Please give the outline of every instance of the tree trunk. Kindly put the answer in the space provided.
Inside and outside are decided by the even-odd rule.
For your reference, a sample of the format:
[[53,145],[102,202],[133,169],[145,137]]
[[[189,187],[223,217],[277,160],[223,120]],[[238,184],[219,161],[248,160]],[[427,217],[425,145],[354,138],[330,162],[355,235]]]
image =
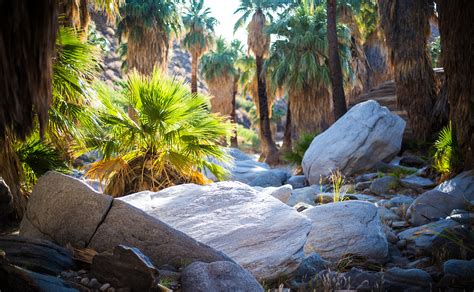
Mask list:
[[238,89],[238,76],[237,74],[234,78],[233,94],[232,103],[231,122],[235,124],[236,127],[234,132],[232,136],[231,137],[231,147],[238,147],[238,143],[237,136],[238,135],[237,130],[236,111],[236,97]]
[[193,93],[197,93],[197,73],[198,61],[199,57],[197,55],[193,54],[192,59],[192,67],[191,86],[191,92]]
[[271,131],[267,96],[266,87],[266,81],[265,76],[261,75],[263,64],[263,57],[256,55],[256,72],[258,79],[258,100],[260,112],[260,134],[262,145],[262,149],[266,150],[265,157],[265,161],[270,165],[274,165],[278,164],[279,160],[278,154],[278,150],[273,140]]
[[292,139],[291,134],[292,136],[291,125],[291,114],[290,101],[291,103],[290,97],[288,98],[287,111],[285,126],[285,129],[281,151],[284,152],[288,152],[292,150]]
[[335,121],[345,114],[347,112],[347,108],[346,103],[343,85],[343,79],[341,66],[340,61],[336,25],[336,0],[327,0],[327,30],[329,49],[329,62],[330,76],[332,88],[332,92],[334,108],[334,117]]
[[472,23],[474,16],[474,1],[470,0],[461,0],[455,1],[441,0],[437,0],[439,15],[439,25],[441,37],[442,55],[442,60],[446,77],[447,87],[447,93],[450,105],[450,117],[453,122],[462,158],[462,166],[466,169],[474,169],[474,77],[473,73],[474,55],[474,27]]
[[430,29],[429,18],[433,10],[428,0],[415,1],[411,0],[379,0],[379,7],[381,18],[381,24],[384,31],[391,61],[394,70],[398,106],[407,111],[409,123],[414,132],[414,136],[421,142],[429,141],[433,133],[433,106],[436,98],[434,74],[429,54],[427,48],[427,42]]

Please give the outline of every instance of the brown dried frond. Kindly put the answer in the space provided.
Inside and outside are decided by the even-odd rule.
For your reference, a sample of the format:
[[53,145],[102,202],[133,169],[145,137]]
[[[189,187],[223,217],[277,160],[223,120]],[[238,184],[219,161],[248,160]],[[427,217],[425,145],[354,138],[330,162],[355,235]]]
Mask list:
[[214,113],[219,113],[225,116],[231,116],[233,107],[232,105],[234,90],[234,77],[229,74],[225,74],[217,77],[212,80],[206,80],[206,83],[213,97],[210,101],[211,103],[211,111]]
[[265,15],[261,11],[257,11],[253,16],[247,28],[248,32],[248,47],[256,56],[260,56],[264,57],[268,54],[270,43],[270,37],[265,31],[266,22]]
[[156,28],[143,28],[141,37],[137,38],[128,37],[128,48],[127,57],[128,67],[131,71],[134,68],[142,74],[149,75],[153,72],[154,67],[163,69],[167,66],[170,43],[170,39],[167,33]]

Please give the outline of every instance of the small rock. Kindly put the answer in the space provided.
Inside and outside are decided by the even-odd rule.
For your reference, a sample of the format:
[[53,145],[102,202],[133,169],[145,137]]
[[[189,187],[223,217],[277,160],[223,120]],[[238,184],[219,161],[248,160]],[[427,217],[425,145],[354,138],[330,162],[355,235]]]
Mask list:
[[370,187],[372,183],[371,181],[363,181],[365,182],[360,182],[356,183],[355,188],[356,191],[362,191],[366,189],[370,189]]
[[83,275],[87,273],[87,271],[83,269],[79,270],[78,273],[79,275]]
[[112,286],[108,283],[106,283],[102,285],[99,289],[101,291],[106,291]]
[[414,268],[418,268],[420,269],[428,267],[431,263],[431,259],[427,257],[426,257],[419,259],[409,263],[409,264],[406,265],[406,268],[410,269]]
[[384,207],[377,207],[380,218],[384,221],[395,221],[400,220],[400,217],[391,210],[388,209]]
[[85,278],[82,278],[82,280],[80,282],[81,285],[88,286],[89,282],[89,280],[86,276]]
[[385,177],[378,178],[374,180],[371,184],[370,189],[370,191],[378,195],[386,194],[391,190],[396,189],[399,183],[397,178],[390,176],[383,176]]
[[408,196],[402,195],[396,195],[396,196],[392,198],[383,204],[386,208],[399,207],[403,207],[407,208],[411,205],[414,200],[414,199]]
[[95,289],[99,288],[101,285],[96,278],[92,278],[89,282],[88,287]]
[[287,173],[281,170],[273,169],[275,170],[271,170],[263,172],[259,175],[253,180],[248,184],[251,186],[272,187],[277,187],[282,186],[283,182],[286,181],[287,177]]
[[398,245],[396,246],[400,249],[404,249],[407,245],[407,241],[404,239],[400,240],[399,240],[396,245]]
[[445,274],[447,274],[455,276],[460,279],[464,280],[469,279],[474,281],[474,260],[469,260],[450,259],[443,264],[443,270]]
[[[289,184],[287,184],[280,187],[266,187],[260,191],[264,193],[272,196],[278,199],[283,203],[287,203],[290,196],[293,190],[293,187]],[[253,187],[256,188],[258,187]]]
[[322,192],[324,188],[318,185],[312,185],[312,186],[296,189],[292,192],[288,200],[287,204],[291,206],[295,206],[297,203],[302,202],[310,205],[313,206],[315,205],[315,201],[316,195]]
[[292,185],[293,189],[303,188],[304,187],[308,185],[306,179],[304,175],[295,175],[297,176],[292,176],[288,179],[287,183],[291,185]]
[[378,173],[365,173],[367,174],[363,174],[356,177],[354,181],[355,183],[368,182],[378,177]]
[[474,225],[474,213],[461,213],[459,214],[455,214],[448,217],[447,218],[455,221],[461,224],[467,224]]
[[414,175],[411,175],[401,179],[400,182],[404,187],[413,188],[428,188],[432,187],[436,185],[434,181],[430,179]]
[[312,253],[304,259],[296,271],[292,275],[290,282],[290,286],[295,289],[298,289],[299,286],[304,283],[308,283],[311,279],[321,271],[327,269],[330,264],[330,262],[324,260],[316,253]]
[[384,275],[384,279],[389,286],[393,289],[413,289],[413,287],[420,287],[429,288],[433,282],[431,276],[426,272],[422,270],[418,269],[403,269],[395,267],[390,269],[386,271]]
[[315,196],[314,202],[317,204],[323,204],[332,203],[333,201],[333,194],[331,193],[321,193]]
[[294,207],[298,212],[301,212],[305,210],[313,207],[312,205],[302,202],[297,203]]
[[392,221],[391,227],[394,228],[404,228],[409,226],[407,222],[405,221],[394,221],[393,223]]

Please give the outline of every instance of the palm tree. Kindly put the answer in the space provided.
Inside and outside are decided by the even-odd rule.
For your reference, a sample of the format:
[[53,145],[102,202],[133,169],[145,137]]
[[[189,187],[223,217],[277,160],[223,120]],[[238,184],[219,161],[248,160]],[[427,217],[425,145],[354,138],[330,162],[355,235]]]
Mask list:
[[446,75],[447,89],[447,93],[450,105],[450,117],[453,122],[457,139],[457,143],[461,150],[462,162],[461,166],[467,169],[474,169],[474,125],[473,121],[474,111],[474,84],[472,70],[474,45],[473,47],[474,32],[472,21],[474,18],[474,2],[466,0],[460,1],[456,1],[436,0],[439,17],[439,24],[441,40],[442,56],[442,61]]
[[[212,49],[207,53],[202,56],[200,66],[201,73],[213,97],[211,100],[211,111],[231,118],[231,121],[235,123],[235,100],[236,90],[235,85],[238,72],[235,67],[237,52],[225,42],[224,38],[218,38],[214,49]],[[231,136],[235,138],[235,134]]]
[[379,0],[379,10],[381,17],[381,24],[385,34],[391,61],[394,67],[397,98],[398,105],[407,111],[409,120],[415,135],[421,141],[427,141],[432,135],[432,118],[433,106],[436,98],[434,74],[427,46],[427,41],[430,29],[429,18],[432,14],[433,10],[428,1],[394,0]]
[[247,26],[248,38],[247,42],[249,50],[253,52],[255,56],[258,96],[258,105],[260,120],[260,136],[262,140],[262,156],[267,163],[272,164],[277,164],[279,160],[278,151],[273,139],[270,127],[270,116],[268,107],[266,77],[263,68],[264,59],[268,53],[270,42],[270,35],[265,31],[268,24],[267,20],[273,20],[271,12],[280,7],[285,7],[292,3],[289,1],[264,0],[241,0],[239,8],[233,14],[242,14],[236,23],[234,29],[235,30],[245,25],[250,17],[252,16],[250,21]]
[[[302,2],[298,8],[292,14],[288,14],[269,27],[268,32],[277,35],[277,39],[272,46],[270,56],[265,65],[270,72],[272,85],[285,88],[289,96],[289,102],[291,117],[291,130],[292,136],[295,140],[304,133],[312,133],[324,131],[333,121],[333,108],[329,89],[330,83],[328,63],[328,47],[326,25],[326,12],[323,6],[316,6],[308,2]],[[342,65],[344,69],[344,76],[347,81],[351,76],[350,64],[350,31],[346,26],[338,25],[338,32],[340,45],[339,50],[342,57]]]
[[[219,142],[230,134],[230,126],[221,116],[207,112],[208,97],[191,93],[182,81],[169,77],[156,70],[149,76],[143,76],[134,71],[129,76],[122,95],[114,93],[105,87],[100,90],[102,105],[98,110],[99,125],[83,128],[88,133],[84,143],[92,149],[98,150],[105,156],[102,160],[94,163],[87,173],[89,177],[97,178],[106,183],[105,193],[115,196],[121,196],[143,190],[159,190],[180,183],[205,183],[209,181],[199,171],[206,168],[219,178],[223,178],[225,172],[223,168],[210,161],[219,161],[227,158]],[[136,114],[135,120],[127,115],[127,106],[133,107]]]
[[126,61],[129,69],[135,69],[144,74],[152,74],[154,67],[165,68],[168,61],[168,55],[172,33],[178,33],[180,26],[180,20],[174,0],[126,0],[124,5],[120,9],[120,13],[122,17],[118,24],[117,34],[120,36],[120,42],[127,41],[127,52]]
[[197,93],[197,83],[198,65],[200,57],[208,48],[213,40],[214,27],[217,23],[217,21],[214,17],[210,16],[210,9],[208,8],[204,9],[204,0],[190,0],[190,4],[187,8],[187,12],[183,17],[183,22],[186,32],[182,42],[184,47],[190,52],[192,60],[192,68],[191,89],[192,93]]
[[346,101],[344,92],[342,71],[340,61],[338,45],[337,32],[336,9],[337,7],[336,0],[327,0],[327,31],[329,59],[330,76],[332,89],[332,95],[334,111],[334,119],[337,120],[345,114],[347,110]]

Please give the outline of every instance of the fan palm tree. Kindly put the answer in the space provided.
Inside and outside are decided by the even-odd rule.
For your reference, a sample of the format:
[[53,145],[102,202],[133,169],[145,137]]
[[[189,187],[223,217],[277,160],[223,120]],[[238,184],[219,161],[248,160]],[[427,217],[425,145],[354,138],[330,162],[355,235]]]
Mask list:
[[198,64],[201,56],[209,47],[213,40],[214,28],[217,23],[216,19],[210,15],[211,12],[209,8],[204,8],[204,0],[190,0],[190,5],[186,8],[187,12],[183,17],[183,22],[186,32],[182,42],[184,48],[190,52],[192,60],[191,90],[193,94],[197,92],[197,86]]
[[[298,8],[291,14],[286,15],[269,27],[268,32],[277,35],[277,39],[272,46],[270,56],[265,65],[270,72],[272,84],[278,87],[284,87],[289,95],[289,99],[291,118],[291,132],[294,139],[305,133],[312,133],[324,131],[333,121],[333,109],[330,92],[330,75],[328,65],[328,47],[326,25],[326,12],[323,5],[317,6],[309,2],[302,2]],[[351,80],[350,57],[350,31],[346,26],[338,25],[338,32],[339,51],[342,57],[342,64],[345,80]]]
[[172,34],[177,33],[180,29],[180,20],[174,0],[126,0],[124,5],[120,9],[120,13],[122,17],[118,24],[117,34],[121,37],[118,39],[122,42],[127,42],[127,52],[126,61],[129,69],[135,69],[144,74],[152,74],[154,67],[165,68],[168,61],[168,55]]
[[223,38],[218,38],[216,41],[215,48],[211,50],[202,56],[200,66],[201,73],[213,97],[211,100],[211,111],[226,116],[232,116],[234,109],[233,105],[235,97],[234,93],[235,89],[235,76],[237,75],[237,71],[235,67],[235,53],[229,45],[228,46]]
[[[265,30],[268,25],[268,21],[273,19],[271,12],[278,8],[288,6],[293,1],[263,0],[241,0],[240,5],[234,14],[242,14],[235,24],[234,31],[248,23],[247,27],[248,35],[248,39],[247,43],[249,51],[253,52],[255,56],[257,84],[258,92],[258,105],[260,121],[260,136],[262,140],[262,157],[268,164],[277,164],[279,160],[278,151],[273,139],[270,127],[270,112],[268,108],[266,77],[263,68],[264,59],[268,53],[270,42],[270,36]],[[250,23],[248,21],[251,16]]]
[[474,2],[466,0],[456,1],[436,0],[439,17],[439,24],[441,40],[442,54],[442,63],[445,71],[447,83],[447,93],[450,105],[450,116],[453,121],[455,131],[462,158],[462,166],[466,169],[474,169],[474,124],[473,120],[474,112],[474,84],[472,70],[474,45],[472,41],[474,38],[474,27],[471,22],[474,18]]
[[[91,150],[99,150],[103,155],[103,159],[93,164],[87,173],[89,177],[98,178],[106,184],[105,193],[115,196],[120,196],[143,190],[157,190],[181,183],[204,183],[208,181],[199,171],[207,168],[220,179],[225,175],[223,168],[211,162],[224,159],[226,155],[219,144],[222,138],[230,135],[230,126],[223,117],[207,112],[208,97],[198,94],[192,94],[182,81],[168,77],[156,70],[149,76],[141,75],[135,71],[130,74],[122,94],[115,95],[105,87],[100,88],[99,95],[103,105],[98,109],[99,124],[84,128],[87,134],[85,145]],[[133,119],[128,116],[127,110],[129,106],[133,107],[136,115]]]
[[428,1],[394,0],[382,0],[378,2],[381,18],[381,24],[385,34],[387,44],[389,48],[391,62],[394,66],[397,100],[400,107],[406,110],[415,135],[421,141],[427,141],[432,135],[432,118],[433,106],[436,98],[434,74],[427,45],[430,30],[429,17],[434,12]]

